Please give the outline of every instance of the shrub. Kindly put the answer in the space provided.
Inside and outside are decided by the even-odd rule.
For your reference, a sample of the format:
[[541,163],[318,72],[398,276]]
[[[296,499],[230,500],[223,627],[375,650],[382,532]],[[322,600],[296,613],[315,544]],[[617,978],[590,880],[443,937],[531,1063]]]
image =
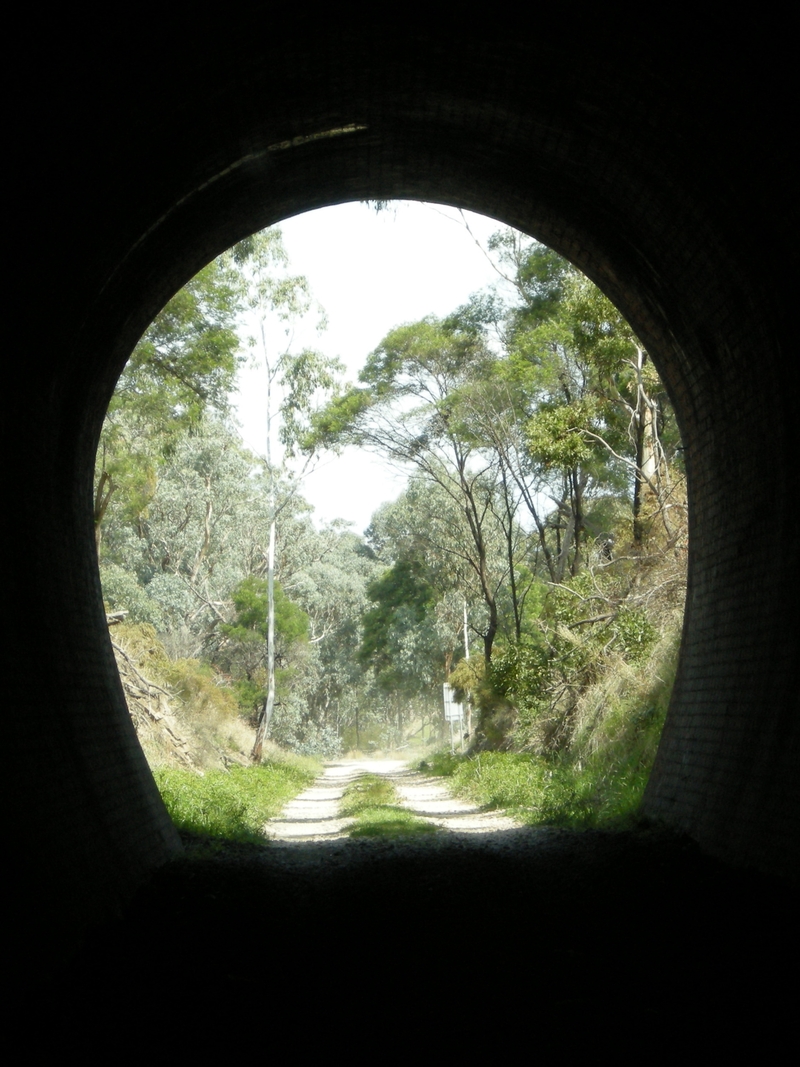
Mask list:
[[222,678],[211,666],[196,659],[183,659],[169,663],[164,673],[170,686],[183,703],[185,714],[190,718],[206,716],[211,712],[226,717],[234,717],[238,712],[238,705],[233,693],[223,683]]

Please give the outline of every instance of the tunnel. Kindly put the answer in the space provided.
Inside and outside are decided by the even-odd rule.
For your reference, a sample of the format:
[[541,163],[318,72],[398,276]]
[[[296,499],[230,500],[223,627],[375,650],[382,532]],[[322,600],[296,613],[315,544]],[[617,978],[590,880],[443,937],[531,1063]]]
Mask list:
[[536,237],[576,264],[619,306],[651,353],[675,406],[686,450],[690,511],[688,593],[678,677],[643,811],[650,819],[686,837],[716,862],[772,878],[796,879],[798,863],[797,558],[795,443],[790,434],[796,402],[796,182],[790,152],[793,92],[787,33],[763,19],[706,38],[676,24],[654,35],[610,20],[523,16],[518,24],[472,26],[464,20],[437,31],[409,19],[384,31],[367,20],[276,18],[255,9],[225,23],[134,25],[109,33],[98,49],[73,22],[51,22],[38,40],[36,69],[19,89],[20,140],[13,159],[22,262],[12,314],[25,324],[26,338],[12,354],[6,500],[11,597],[7,625],[14,848],[22,858],[13,876],[14,964],[21,974],[47,971],[74,952],[88,926],[117,914],[155,870],[180,851],[127,715],[105,623],[91,520],[94,452],[114,383],[139,336],[167,300],[203,265],[245,235],[309,209],[364,199],[417,199],[478,211]]

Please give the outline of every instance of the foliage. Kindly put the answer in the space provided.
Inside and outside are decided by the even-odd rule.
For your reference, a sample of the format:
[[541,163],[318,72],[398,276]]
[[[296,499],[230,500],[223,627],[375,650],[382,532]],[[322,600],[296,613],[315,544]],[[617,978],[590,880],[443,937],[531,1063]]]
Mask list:
[[[240,582],[230,593],[234,614],[232,622],[220,624],[219,631],[225,638],[215,654],[215,661],[231,673],[243,713],[250,714],[264,703],[266,678],[265,663],[265,640],[267,625],[267,581],[251,574]],[[279,673],[282,686],[289,685],[292,675],[290,664],[293,657],[297,655],[296,646],[307,643],[310,621],[304,611],[286,596],[280,584],[276,582],[274,591],[275,605],[275,626],[277,645],[277,659],[282,668]]]
[[399,560],[394,566],[368,585],[367,594],[374,605],[363,614],[363,633],[358,655],[359,662],[364,666],[370,666],[375,670],[379,686],[388,691],[413,687],[414,680],[428,675],[420,666],[430,647],[428,641],[422,649],[408,647],[407,635],[425,633],[420,627],[428,614],[434,598],[433,590],[425,579],[421,562],[414,560]]
[[106,416],[97,455],[94,517],[99,545],[102,525],[112,501],[119,520],[135,523],[145,512],[155,493],[159,467],[183,435],[194,428],[209,411],[226,415],[240,357],[236,320],[241,307],[241,289],[237,273],[223,260],[215,260],[202,269],[162,310],[137,344],[118,382]]
[[[483,691],[486,685],[487,669],[485,662],[481,658],[461,659],[451,672],[448,680],[450,685],[455,689],[456,700],[463,700],[468,693],[477,694]],[[493,674],[493,666],[489,667],[489,674]]]
[[[162,632],[177,632],[186,627],[195,637],[184,652],[196,657],[204,651],[210,636],[224,617],[231,591],[262,557],[268,520],[263,491],[263,468],[248,454],[230,427],[208,417],[182,437],[160,464],[157,486],[146,508],[131,522],[120,511],[109,511],[101,553],[101,574],[118,575],[121,569],[130,577],[126,586],[115,578],[106,595],[115,599],[114,607],[133,608],[137,617],[154,622]],[[131,598],[130,579],[134,575],[138,588]],[[132,603],[119,602],[127,593]]]
[[[344,368],[341,363],[308,350],[298,353],[291,353],[291,344],[275,346],[268,343],[268,320],[276,318],[287,324],[310,310],[311,302],[306,279],[275,272],[276,265],[286,268],[287,259],[277,232],[269,229],[252,237],[234,252],[240,255],[244,265],[243,280],[247,303],[256,320],[257,336],[250,339],[257,348],[266,373],[266,460],[269,519],[269,532],[266,556],[266,684],[263,705],[257,724],[251,757],[255,762],[261,759],[265,739],[270,731],[276,704],[277,677],[277,653],[275,639],[275,599],[276,549],[278,518],[282,510],[279,506],[277,489],[278,473],[273,458],[273,423],[279,410],[281,418],[279,436],[288,457],[294,456],[298,439],[306,435],[310,418],[318,395],[336,393],[336,374]],[[277,390],[282,394],[275,410],[273,393]],[[288,326],[285,334],[291,338],[291,330]]]
[[[247,590],[256,598],[250,609],[268,616],[263,599],[271,523],[281,514],[276,572],[278,731],[284,741],[331,756],[337,749],[338,721],[328,721],[359,672],[336,661],[355,649],[358,616],[370,570],[356,558],[356,540],[338,529],[316,535],[307,517],[308,509],[287,476],[247,452],[225,414],[232,377],[240,357],[235,330],[224,335],[230,350],[223,354],[220,325],[243,325],[237,317],[244,306],[289,328],[293,317],[313,310],[306,281],[290,275],[279,232],[274,230],[247,240],[207,268],[158,316],[129,363],[109,412],[98,457],[97,524],[102,578],[109,610],[127,610],[129,620],[152,623],[175,663],[180,660],[197,697],[208,680],[200,662],[225,672],[231,689],[248,715],[264,700],[263,628],[245,616]],[[333,383],[331,363],[311,352],[293,353],[287,349],[272,363],[282,393],[281,439],[290,447],[317,392]],[[338,581],[342,600],[338,607],[333,586]]]
[[169,658],[154,626],[149,623],[127,619],[120,624],[113,627],[112,636],[114,641],[123,644],[126,650],[136,661],[139,668],[154,676],[158,680],[164,680],[164,672],[169,668]]
[[[570,746],[559,753],[485,751],[467,757],[440,752],[429,759],[429,773],[451,777],[455,790],[483,806],[506,808],[524,823],[580,827],[629,825],[635,820],[654,759],[665,717],[676,667],[680,633],[680,615],[678,611],[646,660],[626,669],[623,660],[584,692],[576,712],[577,722]],[[525,724],[522,714],[517,726],[518,743],[522,743]]]
[[554,825],[580,829],[599,824],[609,815],[606,811],[597,811],[593,801],[590,777],[565,764],[529,754],[488,751],[471,756],[455,757],[457,763],[452,775],[453,789],[483,807],[504,809],[522,822],[537,825]]
[[111,626],[111,636],[129,710],[142,748],[151,766],[172,765],[207,769],[227,765],[232,761],[240,760],[249,741],[246,728],[239,718],[237,705],[228,680],[205,661],[170,657],[161,638],[151,624],[126,622]]
[[105,607],[108,612],[125,610],[129,622],[149,625],[160,630],[164,629],[164,613],[160,604],[149,596],[138,580],[135,574],[119,563],[109,560],[100,564],[100,571]]
[[447,749],[443,749],[435,752],[419,763],[417,769],[424,773],[438,777],[449,777],[453,775],[464,757],[454,753]]
[[220,676],[211,665],[196,659],[182,659],[169,662],[164,671],[165,679],[175,694],[182,702],[189,716],[194,717],[201,716],[211,711],[223,717],[234,717],[238,712],[238,707],[233,695]]
[[393,838],[435,833],[439,829],[435,824],[419,818],[406,809],[395,805],[366,808],[360,814],[356,824],[348,832],[350,837],[370,837]]
[[460,317],[445,319],[429,318],[392,330],[368,358],[359,376],[363,386],[351,389],[344,400],[338,400],[314,423],[316,434],[307,439],[307,446],[353,444],[376,451],[393,461],[416,469],[456,516],[461,537],[449,539],[455,557],[467,567],[485,605],[487,619],[482,633],[485,658],[489,660],[498,625],[497,576],[490,571],[490,528],[494,522],[493,500],[496,485],[490,468],[478,454],[452,401],[458,390],[487,373],[494,359],[483,334]]
[[345,789],[340,806],[340,813],[346,817],[357,817],[364,809],[393,803],[397,802],[397,793],[392,783],[384,776],[373,774],[362,774]]
[[[374,605],[364,614],[361,659],[384,687],[411,692],[414,679],[432,686],[441,669],[430,653],[444,651],[445,675],[477,702],[480,717],[472,745],[481,749],[520,745],[550,757],[570,751],[583,695],[609,672],[629,670],[646,661],[660,631],[653,563],[684,540],[675,425],[664,391],[638,339],[608,299],[553,251],[510,231],[500,231],[489,243],[507,287],[480,293],[447,318],[430,317],[392,330],[366,360],[358,385],[336,399],[311,422],[316,445],[360,444],[416,471],[402,499],[378,512],[369,533],[373,549],[390,567],[369,589]],[[484,640],[483,676],[462,679],[464,661],[451,673],[464,600],[469,604],[469,624]],[[447,617],[450,631],[443,648],[435,638],[444,635]]]
[[239,358],[239,340],[236,321],[241,305],[241,289],[238,273],[222,258],[208,264],[175,295],[153,321],[134,350],[119,380],[109,412],[133,408],[152,425],[168,431],[182,430],[194,423],[210,408],[226,413]]

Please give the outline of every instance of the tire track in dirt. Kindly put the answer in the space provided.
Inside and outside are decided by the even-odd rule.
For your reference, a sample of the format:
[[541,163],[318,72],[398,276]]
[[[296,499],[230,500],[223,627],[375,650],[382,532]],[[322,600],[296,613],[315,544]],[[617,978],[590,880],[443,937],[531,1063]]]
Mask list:
[[401,760],[374,760],[354,759],[337,761],[325,767],[323,774],[307,789],[286,804],[280,815],[266,824],[265,831],[271,840],[280,842],[333,840],[347,836],[347,831],[353,820],[340,815],[341,800],[346,787],[364,774],[376,774],[389,779],[395,787],[402,804],[415,815],[449,832],[483,834],[516,828],[519,824],[499,811],[484,811],[466,801],[454,797],[441,778],[426,777]]

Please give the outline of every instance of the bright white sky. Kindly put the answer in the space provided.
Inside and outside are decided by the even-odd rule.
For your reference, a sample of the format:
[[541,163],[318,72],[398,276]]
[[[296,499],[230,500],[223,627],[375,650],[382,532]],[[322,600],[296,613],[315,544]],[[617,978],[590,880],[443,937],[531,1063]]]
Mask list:
[[[354,382],[368,355],[393,327],[431,314],[443,316],[456,309],[472,293],[488,286],[498,277],[475,239],[485,247],[488,237],[501,227],[497,221],[468,213],[470,236],[458,211],[438,206],[405,202],[378,214],[365,204],[355,203],[319,210],[284,221],[281,226],[292,273],[306,275],[313,295],[327,314],[328,329],[318,334],[309,322],[308,333],[296,332],[292,346],[313,348],[341,359],[347,366],[347,379]],[[379,503],[397,498],[406,480],[374,457],[350,449],[341,457],[324,457],[318,467],[305,478],[300,492],[314,506],[317,523],[341,517],[353,523],[354,532],[363,532]],[[245,444],[256,454],[265,455],[264,370],[252,367],[243,373],[236,405]]]

